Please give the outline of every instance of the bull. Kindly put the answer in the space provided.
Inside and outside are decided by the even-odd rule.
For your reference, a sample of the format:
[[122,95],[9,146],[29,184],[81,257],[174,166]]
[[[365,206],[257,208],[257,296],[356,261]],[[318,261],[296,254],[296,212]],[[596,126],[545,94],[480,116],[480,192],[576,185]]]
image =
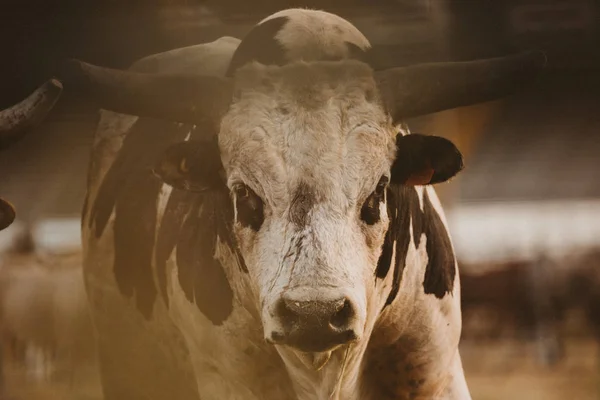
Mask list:
[[139,60],[127,71],[104,68],[72,59],[59,74],[65,85],[95,99],[103,110],[92,149],[82,223],[85,282],[97,337],[105,399],[419,399],[471,399],[457,348],[461,331],[460,288],[456,259],[443,211],[432,185],[448,181],[463,168],[462,155],[452,142],[440,137],[409,133],[405,118],[494,99],[509,94],[532,80],[545,65],[545,56],[536,52],[478,61],[423,64],[399,68],[375,69],[370,64],[371,43],[348,21],[324,11],[292,9],[278,12],[258,23],[243,40],[227,37],[208,43],[169,51]]
[[[43,121],[49,112],[57,102],[62,90],[62,85],[58,80],[52,79],[46,82],[38,88],[25,99],[10,108],[0,111],[0,151],[6,149],[19,140],[29,131],[34,127]],[[16,216],[14,207],[11,203],[0,197],[0,230],[5,229],[12,224]]]

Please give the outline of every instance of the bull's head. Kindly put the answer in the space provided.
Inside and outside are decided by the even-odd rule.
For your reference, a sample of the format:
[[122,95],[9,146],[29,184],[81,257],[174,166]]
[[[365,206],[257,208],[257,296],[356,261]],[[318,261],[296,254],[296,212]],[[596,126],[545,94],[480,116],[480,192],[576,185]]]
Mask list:
[[[52,108],[58,99],[62,90],[62,84],[58,81],[53,79],[46,82],[26,98],[19,103],[7,109],[0,111],[0,150],[4,150],[20,139],[33,127],[41,122]],[[11,225],[16,216],[14,208],[8,201],[0,198],[0,231]]]
[[528,53],[504,58],[467,62],[429,64],[374,72],[369,66],[359,61],[301,62],[280,66],[266,66],[254,63],[241,67],[232,79],[198,76],[141,74],[105,69],[74,61],[65,75],[73,84],[91,91],[105,108],[118,112],[190,123],[212,122],[219,133],[217,141],[179,143],[168,149],[155,171],[165,182],[177,188],[194,191],[230,191],[232,212],[237,246],[248,272],[239,279],[247,279],[258,301],[266,340],[307,352],[324,352],[368,335],[390,292],[389,285],[376,284],[376,269],[391,216],[387,206],[387,185],[424,185],[445,182],[463,169],[462,155],[452,143],[440,137],[396,134],[395,125],[404,118],[489,100],[508,94],[531,79],[546,61],[542,54]]

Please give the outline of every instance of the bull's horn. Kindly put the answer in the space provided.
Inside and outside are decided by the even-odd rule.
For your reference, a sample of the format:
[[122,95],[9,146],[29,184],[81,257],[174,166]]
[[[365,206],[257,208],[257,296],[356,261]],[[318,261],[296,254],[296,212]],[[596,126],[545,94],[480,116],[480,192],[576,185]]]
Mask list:
[[15,210],[11,203],[0,197],[0,231],[3,230],[12,224],[16,217]]
[[43,120],[59,98],[62,88],[61,83],[55,79],[51,79],[37,89],[25,99],[13,106],[0,112],[0,150],[6,148],[19,139],[31,128]]
[[376,78],[385,104],[395,122],[407,118],[492,100],[508,95],[533,80],[545,66],[547,62],[545,54],[537,50],[504,57],[464,62],[446,62],[422,64],[413,66],[393,68],[376,72]]
[[95,66],[78,60],[68,60],[59,75],[69,90],[81,91],[96,101],[101,108],[127,114],[168,120],[187,123],[196,123],[207,120],[218,121],[229,105],[231,98],[232,86],[228,79],[209,76],[177,74],[131,72]]

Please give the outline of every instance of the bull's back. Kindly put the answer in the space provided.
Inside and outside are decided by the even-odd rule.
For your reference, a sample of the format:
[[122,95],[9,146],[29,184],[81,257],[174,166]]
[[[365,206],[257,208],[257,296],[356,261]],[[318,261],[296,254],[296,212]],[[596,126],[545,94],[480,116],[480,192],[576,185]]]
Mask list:
[[[84,278],[92,316],[97,335],[102,382],[106,399],[198,399],[197,388],[187,350],[181,334],[169,317],[165,299],[160,297],[154,265],[154,236],[160,221],[158,201],[161,185],[152,175],[149,168],[154,161],[154,156],[161,153],[169,144],[186,136],[191,127],[164,121],[157,121],[103,111],[97,130],[91,155],[88,177],[88,197],[83,211],[82,234],[84,253]],[[135,70],[150,72],[181,72],[223,76],[239,40],[232,38],[222,38],[212,43],[179,49],[144,58],[131,67]]]

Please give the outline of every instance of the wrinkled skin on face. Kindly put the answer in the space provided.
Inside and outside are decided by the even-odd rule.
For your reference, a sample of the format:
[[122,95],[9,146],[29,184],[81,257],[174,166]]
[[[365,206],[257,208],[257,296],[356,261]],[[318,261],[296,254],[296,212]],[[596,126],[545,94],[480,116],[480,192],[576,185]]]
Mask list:
[[[287,296],[299,302],[347,299],[352,312],[348,325],[358,341],[374,320],[366,317],[377,315],[387,295],[380,287],[376,293],[374,274],[389,220],[384,198],[373,198],[372,194],[388,181],[395,152],[395,131],[380,105],[371,69],[358,63],[311,65],[299,63],[280,68],[273,68],[252,64],[238,72],[234,100],[221,125],[219,140],[222,160],[235,208],[235,233],[250,275],[251,285],[259,296],[265,339],[275,342],[286,333],[277,306],[280,299]],[[315,351],[329,351],[336,343],[331,343],[302,344]],[[378,217],[365,220],[364,206]]]

